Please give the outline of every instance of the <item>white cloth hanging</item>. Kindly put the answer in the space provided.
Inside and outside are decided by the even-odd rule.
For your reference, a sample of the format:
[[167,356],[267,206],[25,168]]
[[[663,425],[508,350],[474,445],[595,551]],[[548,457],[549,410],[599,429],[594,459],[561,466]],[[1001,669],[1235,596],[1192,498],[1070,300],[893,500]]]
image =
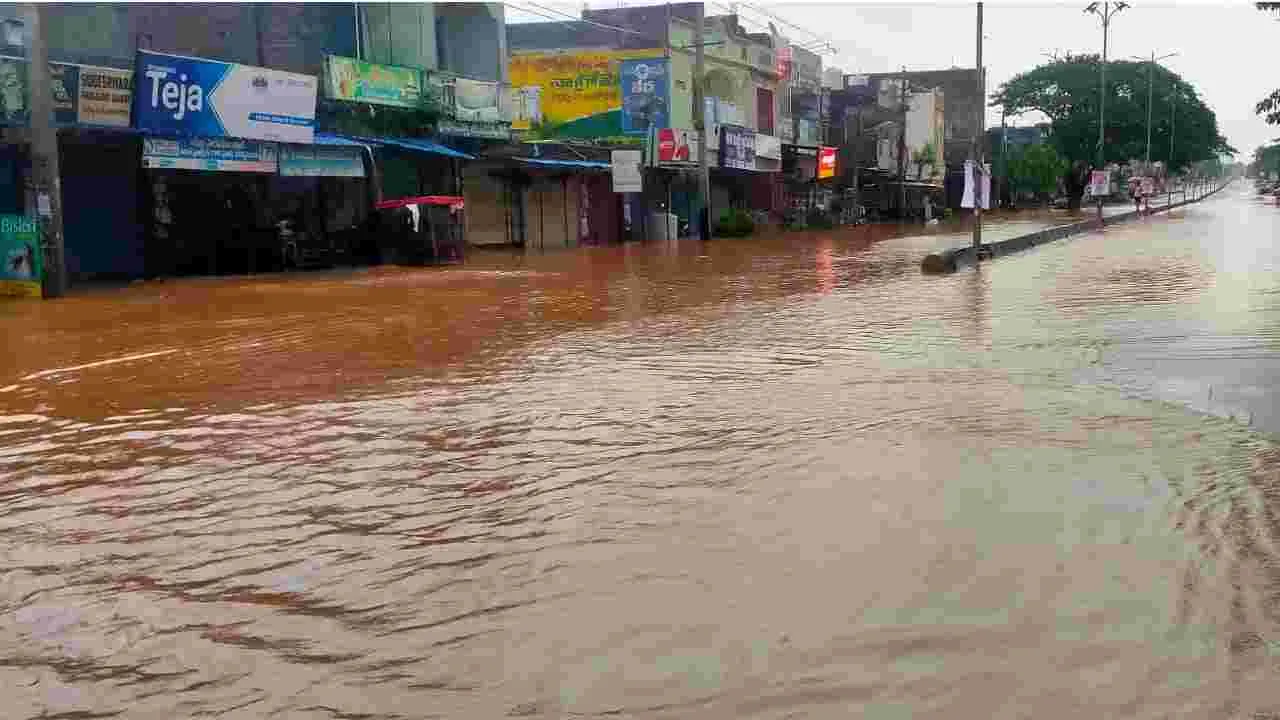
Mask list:
[[961,204],[961,208],[974,208],[975,185],[974,181],[973,162],[967,159],[964,163],[964,189]]

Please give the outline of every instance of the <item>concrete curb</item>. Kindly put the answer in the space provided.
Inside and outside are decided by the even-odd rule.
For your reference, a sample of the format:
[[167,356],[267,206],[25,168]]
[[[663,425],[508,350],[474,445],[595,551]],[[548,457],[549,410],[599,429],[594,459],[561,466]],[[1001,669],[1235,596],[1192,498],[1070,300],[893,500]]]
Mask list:
[[[992,258],[1010,254],[1078,234],[1092,231],[1104,226],[1126,221],[1140,216],[1135,210],[1099,219],[1095,217],[1089,220],[1053,227],[992,243],[982,245],[976,254],[978,260]],[[975,251],[972,245],[931,254],[922,259],[921,270],[929,274],[943,274],[956,272],[960,267],[975,263]],[[1152,214],[1164,212],[1209,198],[1232,183],[1228,183],[1198,198],[1180,201],[1152,208]]]

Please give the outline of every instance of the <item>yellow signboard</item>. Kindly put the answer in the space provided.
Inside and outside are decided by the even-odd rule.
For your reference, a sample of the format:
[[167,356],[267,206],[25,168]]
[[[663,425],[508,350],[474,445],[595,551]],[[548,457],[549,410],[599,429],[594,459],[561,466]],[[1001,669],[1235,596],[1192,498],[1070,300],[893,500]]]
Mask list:
[[649,49],[565,51],[512,54],[509,60],[509,76],[515,101],[513,129],[526,130],[535,125],[560,125],[614,112],[621,113],[622,93],[619,77],[619,62],[628,59],[663,57],[664,51],[660,48]]

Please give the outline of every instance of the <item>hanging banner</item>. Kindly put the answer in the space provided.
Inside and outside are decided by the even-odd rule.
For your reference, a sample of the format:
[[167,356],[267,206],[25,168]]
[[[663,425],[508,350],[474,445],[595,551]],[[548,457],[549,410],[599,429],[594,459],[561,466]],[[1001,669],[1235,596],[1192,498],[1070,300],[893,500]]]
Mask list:
[[144,138],[143,153],[143,167],[149,169],[175,169],[244,172],[274,173],[278,170],[277,144],[226,138],[206,138],[200,137],[176,139]]
[[620,65],[623,61],[650,58],[662,59],[664,54],[661,48],[647,49],[520,53],[513,53],[508,60],[509,77],[515,100],[515,116],[512,122],[512,129],[527,130],[537,126],[552,130],[559,137],[605,137],[621,134],[622,92]]
[[666,125],[669,101],[668,82],[668,70],[669,60],[664,58],[622,60],[618,67],[622,91],[622,133],[630,135],[644,135],[651,126],[660,128]]
[[422,71],[416,68],[377,64],[346,57],[328,55],[325,59],[325,83],[326,97],[333,99],[409,108],[416,108],[421,102],[423,83]]
[[0,296],[42,298],[42,255],[40,239],[39,222],[36,218],[16,215],[0,215],[0,292]]
[[636,150],[612,150],[611,155],[611,173],[613,192],[618,193],[638,193],[643,191],[643,181],[641,167],[643,152]]
[[211,60],[139,51],[137,57],[138,84],[135,88],[135,128],[159,134],[241,138],[311,144],[313,140],[318,80],[311,76]]
[[818,150],[818,159],[816,176],[818,180],[833,178],[836,173],[836,169],[837,147],[821,146]]
[[734,125],[722,124],[720,128],[720,148],[719,157],[721,166],[727,168],[750,170],[755,170],[755,133],[748,128]]
[[279,152],[279,174],[283,176],[312,177],[365,177],[365,169],[360,148],[344,146],[314,145],[282,145]]

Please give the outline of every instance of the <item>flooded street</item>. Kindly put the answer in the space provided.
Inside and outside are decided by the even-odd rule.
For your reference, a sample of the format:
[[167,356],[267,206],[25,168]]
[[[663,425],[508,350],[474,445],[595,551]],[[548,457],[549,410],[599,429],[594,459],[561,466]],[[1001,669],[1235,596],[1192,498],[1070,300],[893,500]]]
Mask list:
[[1206,202],[936,278],[918,271],[925,252],[968,242],[963,234],[896,237],[882,227],[762,239],[598,248],[543,255],[477,255],[462,267],[171,281],[87,293],[50,303],[0,303],[0,686],[6,717],[608,718],[1278,718],[1280,714],[1280,210],[1238,184]]

